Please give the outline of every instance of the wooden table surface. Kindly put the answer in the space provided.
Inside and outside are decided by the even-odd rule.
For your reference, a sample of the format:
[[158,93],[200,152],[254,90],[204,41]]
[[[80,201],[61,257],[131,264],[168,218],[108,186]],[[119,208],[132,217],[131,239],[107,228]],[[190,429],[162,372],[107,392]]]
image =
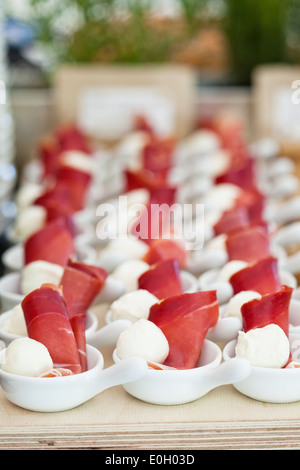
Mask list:
[[[131,396],[120,386],[109,389],[80,406],[68,411],[56,413],[38,413],[25,410],[14,405],[5,398],[0,389],[0,450],[98,449],[105,450],[206,450],[225,450],[300,449],[300,401],[288,404],[273,404],[256,401],[241,394],[229,385],[217,388],[198,400],[188,404],[172,406],[160,406],[145,403]],[[113,347],[107,347],[102,350],[106,367],[112,364],[112,355]],[[296,173],[300,176],[300,160],[296,158]],[[103,319],[99,316],[100,326]]]
[[[92,449],[111,450],[153,450],[157,449],[180,450],[281,449],[300,449],[300,402],[288,404],[269,404],[253,400],[241,394],[230,385],[217,388],[198,400],[188,404],[172,406],[159,406],[145,403],[131,396],[120,386],[109,389],[74,409],[56,413],[37,413],[20,408],[8,401],[0,390],[0,450]],[[101,349],[105,359],[105,367],[111,365],[113,346]]]

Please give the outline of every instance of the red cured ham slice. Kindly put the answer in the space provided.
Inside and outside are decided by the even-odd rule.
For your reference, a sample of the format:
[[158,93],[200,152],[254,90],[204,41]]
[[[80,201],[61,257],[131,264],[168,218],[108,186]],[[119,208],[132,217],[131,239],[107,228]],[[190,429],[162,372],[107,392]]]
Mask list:
[[70,257],[75,254],[75,247],[73,238],[69,226],[64,218],[57,218],[48,223],[41,229],[29,237],[24,243],[24,263],[27,264],[33,261],[41,260],[64,266],[66,265]]
[[43,176],[46,177],[50,175],[55,175],[56,172],[59,166],[60,154],[60,149],[58,144],[53,137],[49,137],[42,139],[39,143],[38,149],[39,153],[40,160],[43,168]]
[[146,144],[143,150],[143,165],[145,169],[147,169],[164,178],[166,178],[169,171],[172,165],[173,161],[173,156],[174,144],[173,140],[150,139],[152,140]]
[[196,367],[198,362],[203,342],[209,329],[217,323],[219,315],[219,307],[215,290],[207,292],[200,292],[188,294],[183,294],[178,296],[167,298],[152,306],[149,315],[149,320],[155,323],[164,333],[169,343],[169,355],[163,364],[180,369],[187,369]]
[[106,271],[101,268],[70,260],[64,271],[60,284],[62,288],[63,295],[66,303],[68,313],[77,344],[80,355],[82,368],[83,372],[87,368],[86,357],[86,339],[85,335],[86,323],[86,313],[91,304],[103,287],[107,275]]
[[224,212],[218,221],[214,226],[214,232],[216,236],[221,234],[225,234],[231,231],[247,225],[249,224],[249,217],[247,209],[245,207],[239,206],[240,207],[235,207]]
[[148,190],[150,194],[150,199],[152,203],[164,204],[168,204],[170,207],[175,201],[175,196],[177,191],[177,187],[171,186],[167,183],[165,175],[156,173],[146,168],[144,168],[138,171],[133,171],[126,169],[124,173],[126,181],[126,190],[127,192],[138,189],[144,188]]
[[178,261],[170,259],[156,263],[147,271],[140,276],[138,281],[139,289],[145,289],[161,300],[168,297],[179,295],[183,293],[183,289],[180,276],[180,271]]
[[160,261],[168,259],[175,259],[178,261],[180,269],[184,267],[186,262],[187,254],[186,250],[177,242],[173,240],[165,239],[161,239],[157,240],[153,240],[151,243],[148,251],[145,255],[143,259],[146,262],[151,265]]
[[144,207],[140,213],[135,219],[130,222],[129,227],[129,233],[139,239],[143,240],[145,243],[150,244],[154,240],[160,239],[164,237],[169,237],[172,227],[170,224],[170,212],[168,204],[154,204],[150,202]]
[[265,196],[257,190],[252,191],[243,191],[240,197],[235,201],[235,207],[239,207],[241,206],[247,208],[249,220],[250,223],[258,225],[264,223],[263,213],[265,205]]
[[242,260],[251,263],[267,257],[271,255],[270,248],[270,239],[265,227],[259,226],[252,226],[250,227],[243,227],[227,234],[226,242],[225,243],[229,261],[234,260]]
[[28,336],[46,346],[52,359],[55,368],[65,368],[69,369],[74,373],[78,373],[82,372],[79,355],[75,338],[69,318],[65,302],[62,293],[56,286],[47,284],[33,291],[24,298],[22,302],[22,307],[26,324]]
[[73,211],[78,211],[84,208],[86,204],[87,197],[88,191],[91,185],[92,177],[90,173],[74,168],[70,166],[64,165],[59,168],[57,172],[57,187],[69,188],[71,196],[72,205]]
[[224,174],[217,177],[216,180],[216,184],[221,183],[230,183],[239,186],[248,191],[256,190],[256,182],[255,167],[253,159],[247,157],[246,160],[238,163],[239,164],[233,164]]
[[73,207],[72,195],[70,188],[66,185],[61,184],[53,187],[37,198],[34,202],[35,205],[40,205],[44,207],[49,213],[55,212],[69,215],[73,215],[75,211]]
[[85,135],[76,125],[71,124],[69,125],[62,126],[55,130],[55,137],[60,147],[61,151],[76,150],[81,151],[87,154],[91,153],[91,149],[87,138]]
[[166,180],[164,177],[158,176],[153,172],[148,169],[143,169],[136,171],[134,171],[127,169],[124,172],[126,183],[126,192],[133,190],[144,188],[148,189],[150,191],[155,188],[163,186],[166,184]]
[[137,114],[134,118],[134,122],[133,127],[134,131],[140,131],[149,134],[149,136],[153,136],[154,134],[154,130],[152,125],[147,118],[147,117],[141,114]]
[[245,332],[255,328],[261,328],[269,324],[276,324],[281,327],[288,337],[289,335],[289,307],[293,288],[283,285],[279,291],[264,295],[259,299],[252,300],[244,304],[241,309],[243,321],[243,328]]
[[262,295],[278,291],[281,287],[277,263],[277,259],[273,257],[267,257],[252,264],[232,275],[230,279],[230,282],[233,288],[235,294],[242,291],[251,290],[258,292]]
[[154,188],[153,187],[150,191],[150,198],[152,205],[153,203],[160,204],[166,204],[171,207],[175,202],[176,195],[177,191],[177,188],[167,185],[161,185],[161,186]]

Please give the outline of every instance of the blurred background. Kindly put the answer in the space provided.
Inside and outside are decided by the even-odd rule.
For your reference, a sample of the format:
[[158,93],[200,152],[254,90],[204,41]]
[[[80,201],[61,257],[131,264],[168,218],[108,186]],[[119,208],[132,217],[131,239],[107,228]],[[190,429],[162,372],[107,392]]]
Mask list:
[[[73,67],[92,66],[121,66],[134,71],[135,67],[149,66],[162,67],[176,64],[192,70],[196,78],[196,85],[193,114],[197,122],[223,108],[230,108],[239,113],[245,121],[249,138],[254,138],[253,122],[260,125],[253,115],[254,85],[254,73],[260,66],[293,67],[295,79],[300,79],[297,68],[300,64],[300,0],[33,0],[1,0],[1,74],[6,86],[6,102],[2,104],[1,125],[2,139],[6,138],[6,156],[1,158],[7,165],[1,169],[1,188],[15,184],[24,165],[33,157],[37,140],[55,126],[56,120],[53,93],[55,86],[55,76],[60,67],[67,64]],[[1,210],[11,216],[14,209],[7,199]],[[293,138],[297,140],[299,135],[298,124],[293,131]]]

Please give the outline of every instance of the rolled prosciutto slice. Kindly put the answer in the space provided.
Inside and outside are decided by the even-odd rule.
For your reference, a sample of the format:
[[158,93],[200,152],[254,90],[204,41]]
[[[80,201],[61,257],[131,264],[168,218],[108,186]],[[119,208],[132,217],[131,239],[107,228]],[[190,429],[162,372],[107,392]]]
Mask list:
[[177,242],[171,239],[158,239],[151,242],[149,249],[145,255],[143,259],[146,262],[150,265],[154,264],[160,261],[168,259],[177,259],[180,268],[184,267],[186,262],[187,254],[186,250]]
[[68,150],[76,150],[81,151],[87,154],[91,153],[90,145],[87,137],[77,126],[73,124],[68,124],[70,125],[66,125],[58,127],[55,132],[55,138],[57,141],[61,150],[63,151]]
[[276,324],[281,327],[288,337],[289,329],[289,307],[293,289],[288,286],[282,286],[280,290],[264,295],[259,299],[252,300],[244,304],[241,308],[243,323],[243,330],[246,332],[255,328],[261,328],[269,324]]
[[183,289],[181,281],[179,265],[177,260],[170,259],[168,260],[161,261],[151,266],[149,270],[145,272],[139,277],[138,282],[139,289],[145,289],[161,300],[165,298],[183,294]]
[[161,204],[149,202],[141,211],[135,219],[130,222],[129,229],[130,234],[143,241],[148,244],[151,244],[153,240],[157,240],[165,237],[169,237],[173,228],[170,222],[170,212],[168,204]]
[[249,290],[256,291],[262,295],[278,291],[281,287],[277,263],[277,259],[273,257],[267,257],[249,265],[245,268],[232,275],[230,279],[230,282],[233,288],[235,294],[242,291]]
[[228,233],[225,243],[229,261],[234,260],[241,260],[250,263],[255,262],[261,259],[266,258],[271,255],[270,246],[270,239],[265,227],[261,226],[250,226],[246,227],[243,227]]
[[38,145],[39,155],[43,170],[43,176],[46,177],[50,175],[55,175],[56,172],[59,166],[60,154],[60,149],[58,144],[56,140],[52,137],[46,137],[41,140]]
[[65,268],[60,284],[62,289],[63,296],[65,300],[69,317],[75,337],[80,357],[83,372],[87,369],[86,352],[86,338],[85,334],[86,324],[86,314],[88,309],[103,287],[108,273],[102,268],[75,261],[69,260],[68,264]]
[[22,302],[22,307],[26,324],[28,336],[46,346],[52,359],[55,368],[62,368],[69,369],[74,373],[78,373],[82,372],[79,354],[75,338],[68,314],[66,304],[61,291],[57,286],[50,284],[46,284],[33,291],[24,298]]
[[160,187],[166,184],[166,178],[161,176],[162,175],[157,176],[154,172],[146,168],[141,168],[143,169],[134,171],[129,169],[125,169],[124,174],[125,179],[126,183],[126,192],[133,190],[144,188],[148,189],[150,191],[155,188]]
[[167,298],[152,306],[149,315],[149,320],[155,323],[164,333],[169,343],[169,354],[164,363],[165,365],[181,369],[187,369],[196,367],[201,351],[202,346],[208,330],[217,323],[219,316],[219,307],[215,290],[181,295]]
[[242,206],[234,207],[224,212],[218,221],[213,227],[215,235],[217,236],[221,234],[225,234],[231,231],[248,225],[249,223],[249,217],[247,209]]
[[256,183],[255,164],[253,158],[246,158],[241,162],[235,163],[231,165],[229,169],[225,173],[221,175],[216,178],[216,184],[221,183],[231,183],[241,187],[246,190],[251,191],[256,188]]
[[70,257],[75,254],[75,246],[72,234],[70,228],[70,226],[65,218],[61,218],[59,217],[46,224],[43,228],[39,230],[29,237],[24,243],[24,263],[27,264],[34,261],[41,260],[64,266],[66,265]]
[[173,161],[174,141],[170,139],[165,140],[152,138],[144,147],[142,156],[143,158],[143,164],[144,168],[148,169],[155,173],[156,175],[160,175],[165,178],[172,165]]
[[65,165],[61,165],[57,172],[57,181],[56,183],[57,187],[63,186],[69,188],[71,196],[71,201],[72,207],[75,212],[80,210],[84,208],[86,204],[87,197],[88,191],[90,187],[92,179],[92,175],[89,173],[70,166]]

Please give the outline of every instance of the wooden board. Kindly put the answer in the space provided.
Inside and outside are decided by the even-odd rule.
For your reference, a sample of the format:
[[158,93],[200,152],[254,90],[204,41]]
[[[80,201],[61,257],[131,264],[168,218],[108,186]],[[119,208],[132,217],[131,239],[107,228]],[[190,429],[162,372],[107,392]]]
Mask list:
[[154,126],[156,122],[161,123],[156,131],[164,133],[168,132],[181,138],[190,133],[194,125],[194,108],[196,89],[196,72],[191,68],[186,66],[167,64],[169,65],[144,65],[140,66],[100,65],[73,66],[65,65],[57,69],[54,82],[54,104],[56,121],[60,124],[72,121],[79,121],[82,128],[93,137],[110,141],[118,140],[128,129],[122,130],[122,126],[131,122],[132,115],[138,112],[145,115]]
[[283,145],[287,150],[299,152],[300,148],[300,67],[291,65],[282,65],[264,65],[259,67],[254,71],[253,78],[253,114],[252,119],[255,138],[273,137]]
[[[57,413],[38,413],[22,409],[12,404],[0,393],[0,450],[15,450],[32,449],[36,450],[89,449],[114,450],[155,450],[159,449],[180,450],[279,449],[300,449],[300,402],[288,404],[270,404],[256,401],[242,395],[230,385],[217,388],[198,400],[188,404],[172,406],[159,406],[145,403],[131,396],[120,386],[109,389],[75,409]],[[105,368],[111,364],[112,347],[107,347],[102,350],[105,360]]]

